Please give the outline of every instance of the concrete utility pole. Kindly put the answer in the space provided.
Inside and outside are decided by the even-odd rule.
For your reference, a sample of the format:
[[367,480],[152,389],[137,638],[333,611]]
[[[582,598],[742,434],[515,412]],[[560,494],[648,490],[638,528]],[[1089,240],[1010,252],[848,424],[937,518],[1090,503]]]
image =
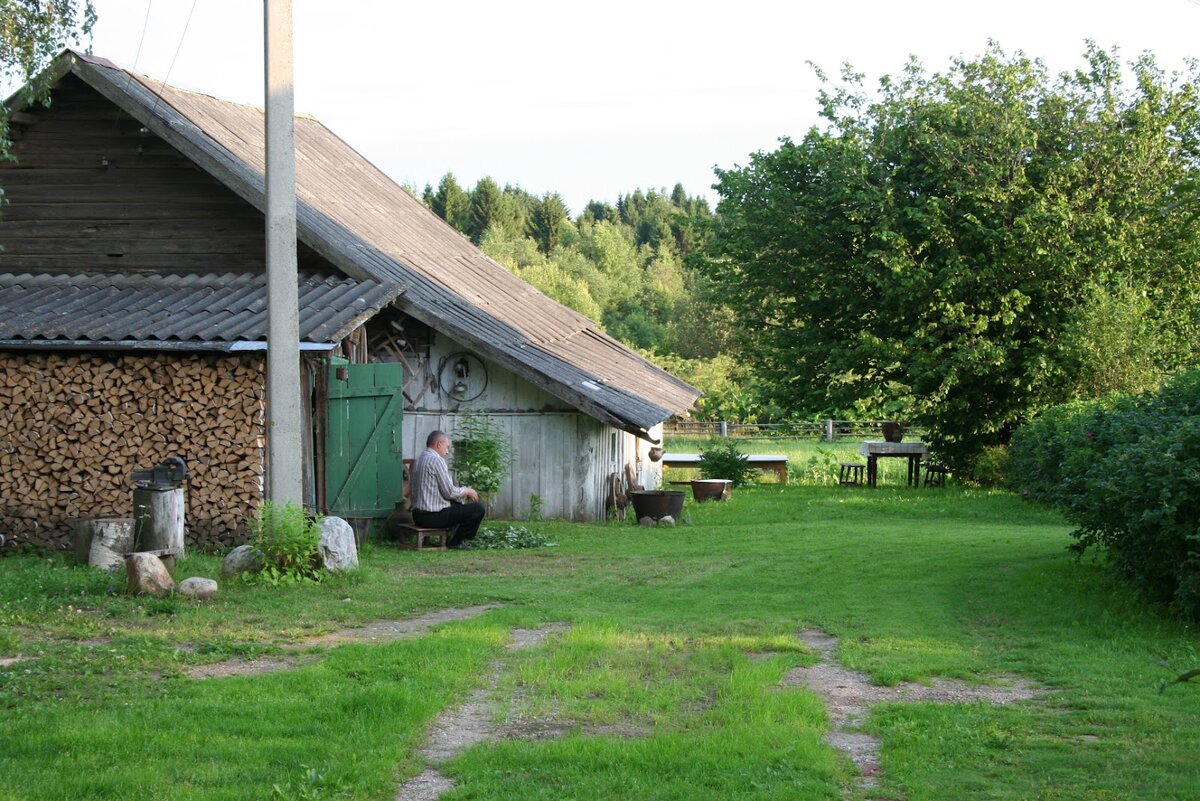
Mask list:
[[265,0],[266,224],[266,266],[268,290],[267,498],[276,503],[303,503],[302,441],[301,436],[301,392],[298,325],[298,285],[296,251],[296,222],[292,37],[292,0]]

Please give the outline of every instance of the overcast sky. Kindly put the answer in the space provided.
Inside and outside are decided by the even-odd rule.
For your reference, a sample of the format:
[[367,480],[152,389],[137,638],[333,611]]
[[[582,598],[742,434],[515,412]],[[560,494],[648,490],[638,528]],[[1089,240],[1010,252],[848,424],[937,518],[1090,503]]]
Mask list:
[[[944,2],[932,0],[838,2],[619,0],[591,4],[528,0],[407,3],[382,0],[294,0],[296,110],[316,117],[398,182],[423,186],[450,171],[468,188],[484,175],[536,192],[559,191],[574,214],[590,199],[611,201],[636,188],[683,186],[715,201],[713,167],[745,164],[751,152],[773,149],[779,136],[800,137],[815,121],[816,84],[809,60],[834,76],[845,61],[874,79],[900,70],[910,53],[931,70],[943,69],[952,55],[978,56],[992,37],[1008,51],[1020,49],[1057,71],[1079,66],[1085,38],[1119,48],[1127,59],[1149,49],[1172,70],[1200,51],[1200,4],[1193,0]],[[93,51],[124,67],[190,90],[260,106],[263,102],[262,3],[247,0],[98,0]]]

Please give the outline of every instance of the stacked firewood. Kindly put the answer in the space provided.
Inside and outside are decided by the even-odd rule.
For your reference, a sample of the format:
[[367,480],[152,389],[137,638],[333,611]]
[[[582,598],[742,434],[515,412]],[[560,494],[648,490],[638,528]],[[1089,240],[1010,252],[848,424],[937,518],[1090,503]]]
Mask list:
[[254,507],[261,500],[264,463],[263,433],[265,365],[261,356],[177,355],[160,353],[132,355],[59,354],[0,352],[0,533],[44,547],[70,548],[70,519],[132,515],[132,470],[157,465],[171,455],[185,459],[191,476],[187,502],[188,541],[207,551],[237,542]]

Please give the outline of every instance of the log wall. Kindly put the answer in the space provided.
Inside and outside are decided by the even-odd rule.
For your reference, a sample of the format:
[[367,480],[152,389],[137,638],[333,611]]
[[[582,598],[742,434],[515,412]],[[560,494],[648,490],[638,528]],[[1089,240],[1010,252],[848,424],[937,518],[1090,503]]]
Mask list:
[[263,495],[265,360],[260,355],[64,354],[0,352],[0,532],[54,551],[71,547],[70,519],[85,517],[132,516],[132,469],[153,466],[173,455],[184,457],[191,475],[187,514],[187,544],[210,551],[242,540],[245,520]]
[[[265,269],[265,230],[262,213],[79,79],[69,74],[54,88],[50,107],[33,106],[13,120],[10,133],[15,161],[0,162],[0,186],[4,188],[5,212],[0,219],[0,267],[6,271],[103,272],[257,272]],[[330,271],[329,263],[299,242],[297,256],[300,269]]]

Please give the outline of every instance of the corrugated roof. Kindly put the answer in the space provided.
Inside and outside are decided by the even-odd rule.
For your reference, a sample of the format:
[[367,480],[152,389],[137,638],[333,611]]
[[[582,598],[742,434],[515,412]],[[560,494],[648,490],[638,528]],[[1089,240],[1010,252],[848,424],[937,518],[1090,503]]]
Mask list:
[[[265,274],[60,274],[0,274],[0,341],[61,341],[107,343],[185,343],[198,346],[223,346],[238,342],[267,340],[267,291]],[[403,290],[398,284],[301,274],[298,283],[300,342],[337,343],[385,305],[395,300]]]
[[[603,333],[590,319],[548,298],[492,260],[316,120],[296,116],[297,237],[351,277],[401,283],[407,288],[397,305],[407,313],[463,342],[541,387],[603,421],[640,433],[671,415],[688,410],[700,393]],[[119,69],[105,60],[66,52],[60,70],[68,69],[262,211],[264,207],[264,111],[163,85]]]

